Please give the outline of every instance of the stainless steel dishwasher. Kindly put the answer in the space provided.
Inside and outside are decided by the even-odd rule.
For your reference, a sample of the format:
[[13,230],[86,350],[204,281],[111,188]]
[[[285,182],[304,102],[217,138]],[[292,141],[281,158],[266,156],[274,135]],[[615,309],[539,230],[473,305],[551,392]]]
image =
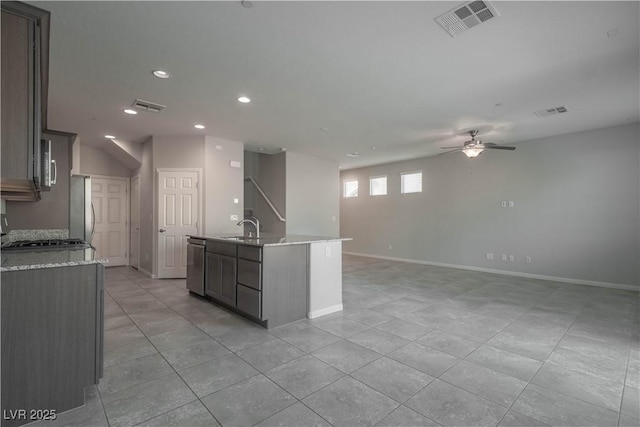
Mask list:
[[186,285],[188,290],[199,295],[204,296],[205,294],[205,271],[204,267],[205,253],[205,246],[206,240],[192,237],[188,238],[187,255],[187,274]]

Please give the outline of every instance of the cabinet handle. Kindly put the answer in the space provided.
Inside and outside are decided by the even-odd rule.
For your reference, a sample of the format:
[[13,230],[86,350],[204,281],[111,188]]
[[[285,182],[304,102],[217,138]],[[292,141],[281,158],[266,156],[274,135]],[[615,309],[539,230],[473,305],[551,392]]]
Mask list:
[[57,180],[57,165],[56,160],[51,160],[52,170],[52,176],[50,181],[50,185],[52,185],[56,184]]

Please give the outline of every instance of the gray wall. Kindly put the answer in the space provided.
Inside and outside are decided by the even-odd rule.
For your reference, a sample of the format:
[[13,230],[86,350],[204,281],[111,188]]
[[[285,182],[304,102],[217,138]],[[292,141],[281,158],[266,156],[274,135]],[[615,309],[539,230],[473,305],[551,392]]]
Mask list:
[[132,176],[140,175],[140,246],[139,250],[140,264],[140,269],[152,275],[154,261],[153,239],[155,235],[154,230],[154,219],[155,215],[154,202],[153,149],[153,138],[150,138],[142,144],[142,164],[137,170],[133,171]]
[[6,211],[8,226],[2,231],[24,229],[69,229],[69,179],[71,163],[71,141],[69,137],[52,134],[43,134],[43,138],[52,140],[52,158],[56,160],[58,174],[57,179],[57,184],[53,186],[50,191],[41,191],[41,200],[35,202],[20,202],[6,201]]
[[[142,145],[142,166],[132,173],[132,176],[140,175],[141,211],[140,250],[140,269],[155,276],[157,272],[157,233],[156,202],[155,198],[156,190],[157,168],[190,168],[201,169],[203,190],[202,211],[203,216],[201,230],[203,234],[214,235],[237,232],[236,221],[230,221],[230,214],[236,214],[242,218],[243,194],[243,168],[229,168],[229,160],[235,160],[243,163],[243,144],[206,136],[152,136]],[[233,203],[233,198],[238,198],[238,204]]]
[[[346,171],[341,174],[342,180],[356,177],[359,181],[359,198],[341,199],[341,235],[354,238],[353,242],[345,242],[344,251],[373,255],[569,279],[576,281],[617,284],[638,287],[640,279],[640,171],[639,127],[638,123],[540,139],[519,144],[514,152],[490,151],[475,159],[456,153]],[[423,170],[423,193],[400,195],[400,172]],[[368,177],[388,174],[388,196],[368,196]],[[501,200],[515,202],[514,208],[501,208]],[[501,260],[502,254],[515,254],[515,262]],[[495,254],[494,260],[486,260],[487,251]],[[524,262],[526,256],[531,257],[531,263]]]
[[159,168],[204,168],[205,163],[204,156],[204,152],[205,136],[187,136],[183,135],[167,136],[161,136],[153,135],[153,157],[154,169]]
[[299,153],[288,151],[286,161],[286,205],[287,219],[286,228],[287,234],[315,235],[319,236],[338,237],[340,233],[339,221],[340,209],[340,173],[337,162],[333,162]]
[[97,175],[117,177],[131,177],[131,170],[119,161],[101,149],[86,145],[80,145],[80,174],[87,175]]
[[[204,148],[205,170],[204,204],[205,226],[204,233],[210,235],[233,234],[242,234],[242,227],[236,225],[238,221],[243,218],[244,194],[243,180],[244,176],[244,144],[237,142],[207,136]],[[240,162],[241,168],[230,167],[230,161]],[[231,215],[237,215],[238,220],[231,220]],[[238,199],[238,203],[234,203],[234,199]]]

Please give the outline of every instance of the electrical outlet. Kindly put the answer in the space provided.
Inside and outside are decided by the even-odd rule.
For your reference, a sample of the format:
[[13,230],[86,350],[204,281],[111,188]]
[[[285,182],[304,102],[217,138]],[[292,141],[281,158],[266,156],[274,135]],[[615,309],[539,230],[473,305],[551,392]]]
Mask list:
[[507,261],[508,257],[507,259],[507,254],[502,254],[501,256],[501,260],[503,261]]
[[525,262],[527,263],[531,263],[532,261],[532,260],[531,256],[526,256],[525,258]]
[[235,204],[239,204],[239,199],[237,198],[233,198],[233,203]]
[[512,254],[509,255],[509,260],[510,262],[514,262],[515,260],[515,256]]
[[486,259],[489,260],[493,260],[494,258],[494,253],[492,253],[488,252],[487,254],[486,252]]
[[514,201],[508,201],[508,206],[509,208],[513,208],[514,206]]
[[507,201],[501,201],[501,206],[502,208],[506,208],[507,206]]

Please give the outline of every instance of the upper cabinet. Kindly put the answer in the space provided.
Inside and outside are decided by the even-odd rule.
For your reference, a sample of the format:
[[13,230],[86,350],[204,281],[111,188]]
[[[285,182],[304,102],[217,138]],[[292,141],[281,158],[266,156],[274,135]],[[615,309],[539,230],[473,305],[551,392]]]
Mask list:
[[1,141],[1,197],[6,200],[39,200],[38,186],[40,177],[40,141],[41,129],[46,129],[46,113],[48,86],[49,30],[49,12],[18,2],[2,1],[1,6],[2,13],[1,32]]

